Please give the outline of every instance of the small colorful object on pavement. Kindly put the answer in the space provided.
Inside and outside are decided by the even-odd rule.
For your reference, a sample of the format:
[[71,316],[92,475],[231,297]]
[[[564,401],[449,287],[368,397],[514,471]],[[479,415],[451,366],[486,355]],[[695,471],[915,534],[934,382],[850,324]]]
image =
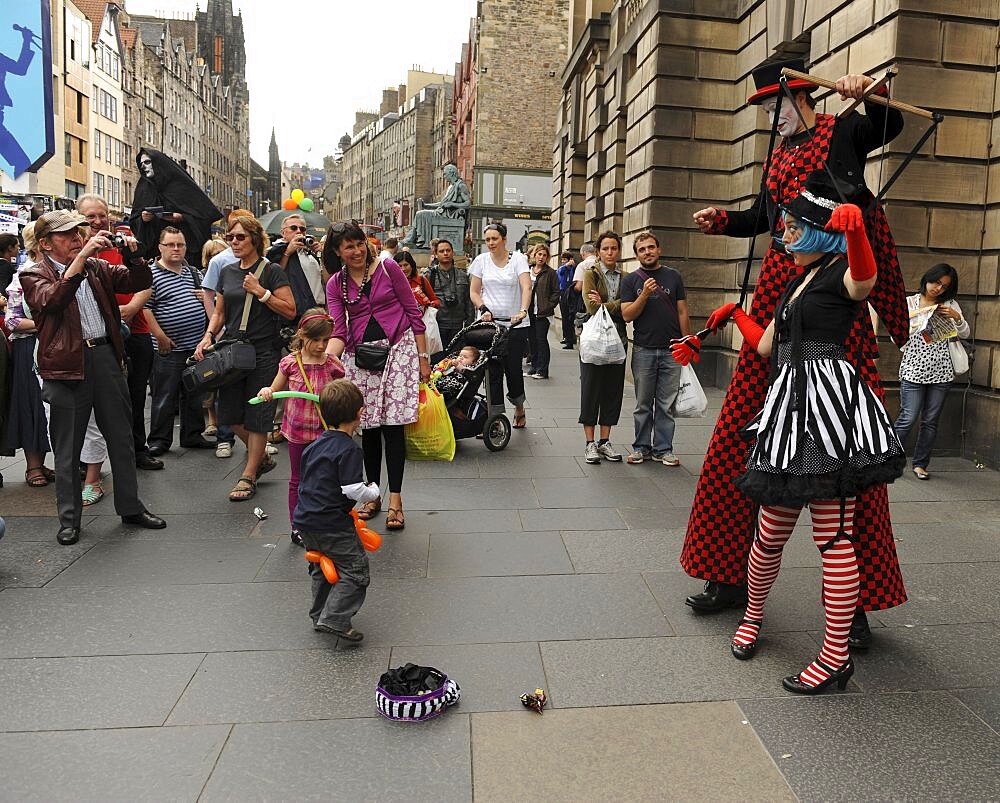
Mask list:
[[539,714],[543,714],[543,709],[547,701],[546,692],[542,689],[536,688],[534,693],[526,693],[521,695],[520,700],[524,706],[533,710]]

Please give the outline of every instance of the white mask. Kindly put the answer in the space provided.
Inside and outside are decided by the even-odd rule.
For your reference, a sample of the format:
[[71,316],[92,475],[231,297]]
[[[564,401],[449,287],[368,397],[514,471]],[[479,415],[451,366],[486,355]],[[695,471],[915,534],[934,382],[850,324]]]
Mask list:
[[149,156],[145,155],[141,157],[139,164],[140,168],[147,178],[152,178],[154,174],[153,164]]
[[[797,112],[791,101],[784,97],[778,115],[777,134],[783,138],[791,136],[799,129],[800,121]],[[774,113],[777,102],[776,98],[769,98],[760,104],[767,115],[768,123],[773,126],[774,120]]]

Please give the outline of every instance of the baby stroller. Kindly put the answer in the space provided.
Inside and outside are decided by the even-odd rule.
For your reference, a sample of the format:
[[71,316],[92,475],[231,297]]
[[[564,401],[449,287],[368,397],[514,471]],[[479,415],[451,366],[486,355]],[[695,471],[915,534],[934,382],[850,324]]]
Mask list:
[[[480,321],[474,323],[457,333],[445,350],[446,356],[455,357],[465,346],[473,346],[480,350],[480,357],[474,366],[438,378],[436,385],[443,397],[451,419],[456,440],[474,437],[482,434],[485,447],[491,451],[502,451],[507,445],[511,436],[511,424],[504,412],[491,413],[495,402],[501,409],[504,401],[491,399],[489,376],[492,371],[503,371],[502,361],[507,352],[508,330],[500,324]],[[485,396],[479,392],[485,384]]]

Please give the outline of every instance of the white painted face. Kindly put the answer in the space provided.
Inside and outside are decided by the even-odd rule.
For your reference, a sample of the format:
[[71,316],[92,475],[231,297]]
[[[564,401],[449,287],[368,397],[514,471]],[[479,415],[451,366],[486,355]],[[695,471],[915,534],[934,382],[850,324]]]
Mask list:
[[[792,135],[797,132],[800,126],[800,121],[792,102],[784,97],[779,111],[777,129],[778,135],[784,138]],[[768,123],[773,126],[775,109],[777,102],[777,98],[768,98],[760,104],[767,115]]]
[[148,154],[143,154],[140,159],[139,166],[146,177],[152,179],[154,174],[153,164],[151,159]]

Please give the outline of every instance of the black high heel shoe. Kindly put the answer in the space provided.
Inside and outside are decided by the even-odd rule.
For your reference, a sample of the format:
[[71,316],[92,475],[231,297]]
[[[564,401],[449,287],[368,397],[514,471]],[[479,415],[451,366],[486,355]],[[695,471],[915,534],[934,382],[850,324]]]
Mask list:
[[[731,650],[734,657],[738,660],[748,660],[752,658],[756,650],[756,638],[755,641],[748,645],[743,645],[737,644],[734,640],[731,644]],[[758,638],[759,636],[759,630],[762,625],[762,621],[743,618],[737,623],[737,629],[744,624],[751,624],[758,626]]]
[[816,663],[829,673],[829,677],[819,684],[812,686],[802,682],[799,675],[785,677],[782,681],[783,688],[796,694],[813,695],[820,694],[829,686],[836,683],[839,690],[843,691],[856,669],[851,658],[839,669],[833,669],[817,658]]

